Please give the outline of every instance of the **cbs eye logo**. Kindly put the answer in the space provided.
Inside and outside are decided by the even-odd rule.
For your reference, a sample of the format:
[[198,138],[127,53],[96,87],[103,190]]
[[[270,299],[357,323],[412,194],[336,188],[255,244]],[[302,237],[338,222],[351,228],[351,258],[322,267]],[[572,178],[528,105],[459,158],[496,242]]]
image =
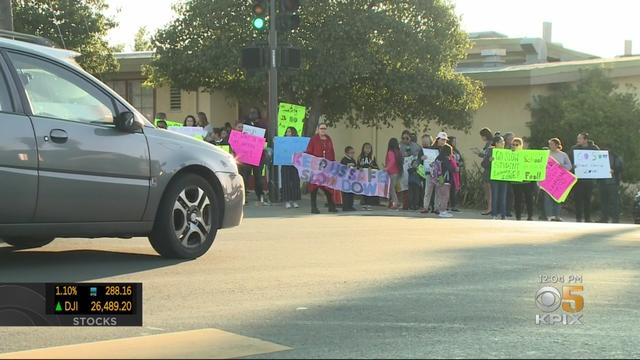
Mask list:
[[[538,290],[535,297],[535,301],[538,308],[546,314],[540,315],[536,315],[536,324],[546,324],[550,325],[557,324],[563,324],[567,325],[581,324],[582,315],[576,313],[580,313],[584,307],[584,299],[582,295],[577,294],[584,290],[584,286],[562,286],[562,295],[557,288],[550,286],[545,286]],[[561,307],[564,314],[551,314]]]

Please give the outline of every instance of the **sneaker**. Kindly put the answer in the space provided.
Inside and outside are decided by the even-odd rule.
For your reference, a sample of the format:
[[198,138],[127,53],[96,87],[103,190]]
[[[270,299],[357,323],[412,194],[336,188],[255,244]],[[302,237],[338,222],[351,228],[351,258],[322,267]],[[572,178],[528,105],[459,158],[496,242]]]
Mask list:
[[439,217],[445,218],[449,218],[453,217],[453,215],[447,211],[444,211],[439,214]]
[[460,212],[460,210],[456,208],[450,210],[453,212]]
[[290,209],[292,206],[290,202],[286,202],[285,205],[285,207],[286,209]]
[[320,213],[319,209],[316,208],[312,208],[311,211],[312,214],[320,214]]
[[555,221],[559,222],[563,222],[564,221],[561,217],[557,216],[559,217],[555,217]]
[[299,208],[299,204],[297,202],[293,202],[293,207],[295,208]]

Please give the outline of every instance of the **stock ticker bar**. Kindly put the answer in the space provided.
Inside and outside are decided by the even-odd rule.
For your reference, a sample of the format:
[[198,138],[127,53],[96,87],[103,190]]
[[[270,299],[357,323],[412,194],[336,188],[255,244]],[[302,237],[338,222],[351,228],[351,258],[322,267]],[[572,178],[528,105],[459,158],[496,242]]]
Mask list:
[[0,285],[0,326],[142,326],[142,283],[6,283]]

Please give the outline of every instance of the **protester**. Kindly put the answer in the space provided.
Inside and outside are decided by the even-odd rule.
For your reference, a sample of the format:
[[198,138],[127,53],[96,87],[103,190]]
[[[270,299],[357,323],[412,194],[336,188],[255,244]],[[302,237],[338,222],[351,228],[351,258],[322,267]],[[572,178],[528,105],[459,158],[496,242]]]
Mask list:
[[183,126],[186,127],[196,127],[196,120],[194,116],[192,115],[187,115],[184,120],[183,122]]
[[[435,187],[437,195],[437,209],[439,217],[448,218],[453,216],[447,209],[452,181],[452,173],[451,160],[453,152],[451,146],[445,143],[440,148],[440,153],[432,165],[431,174],[431,181]],[[438,133],[438,139],[447,141],[447,138],[445,133]]]
[[[509,218],[513,217],[512,212],[513,203],[514,199],[514,194],[513,185],[510,181],[507,184],[507,192],[506,209],[507,217]],[[505,149],[512,149],[512,142],[515,136],[514,132],[506,132],[502,135],[505,141]]]
[[[434,202],[436,198],[435,189],[431,181],[431,169],[430,164],[426,164],[429,166],[425,166],[425,179],[421,193],[423,201],[422,206],[420,213],[427,214],[436,211]],[[422,137],[422,145],[423,149],[434,149],[438,150],[438,146],[435,144],[432,136],[428,134],[424,134]],[[420,157],[422,161],[426,161],[426,157],[424,155]]]
[[[367,142],[363,144],[360,154],[357,161],[358,169],[378,169],[377,161],[373,153],[373,148],[371,144]],[[362,195],[362,205],[364,210],[373,210],[372,206],[377,205],[378,203],[378,198],[374,196],[368,196]]]
[[402,134],[402,140],[400,144],[400,148],[403,159],[403,166],[405,159],[412,158],[411,162],[402,174],[408,178],[402,179],[402,183],[406,181],[408,188],[408,192],[403,193],[403,210],[418,210],[420,206],[420,187],[421,179],[417,172],[417,168],[419,164],[418,160],[421,154],[421,148],[416,142],[412,141],[412,133],[408,130],[404,130]]
[[491,203],[492,207],[491,214],[494,221],[499,215],[503,221],[506,217],[506,186],[507,182],[503,181],[493,180],[490,179],[491,175],[491,170],[493,159],[493,151],[496,149],[504,149],[505,142],[502,136],[495,136],[492,141],[491,147],[487,149],[486,154],[482,162],[482,166],[484,169],[485,179],[491,184],[491,196],[492,198]]
[[[249,169],[253,175],[255,184],[260,183],[259,189],[256,185],[256,194],[258,197],[258,201],[264,205],[270,205],[270,204],[265,194],[263,183],[264,182],[263,173],[264,168],[267,158],[266,152],[263,152],[263,156],[261,158],[261,162],[256,166],[251,165]],[[264,126],[262,120],[260,112],[257,108],[251,108],[243,123],[245,125],[266,129]],[[265,137],[266,135],[266,130],[265,131]]]
[[156,120],[156,127],[160,129],[168,129],[168,126],[165,120]]
[[203,127],[201,128],[206,128],[207,126],[211,126],[211,125],[208,120],[207,115],[203,112],[198,112],[197,115],[197,122],[196,126]]
[[611,175],[611,178],[607,179],[602,179],[598,180],[600,197],[601,215],[599,222],[603,223],[607,223],[611,220],[612,223],[620,223],[620,183],[622,179],[623,169],[623,163],[622,158],[617,155],[609,146],[603,146],[602,149],[608,149]]
[[[281,167],[282,181],[283,200],[285,203],[285,208],[299,208],[298,200],[299,202],[301,199],[301,185],[298,170],[292,165],[285,165]],[[298,133],[296,127],[289,127],[286,129],[285,136],[288,137],[293,136],[297,137]]]
[[231,130],[227,130],[226,127],[221,129],[220,137],[223,139],[222,143],[224,144],[228,144],[229,142],[229,138]]
[[[351,146],[346,146],[344,152],[344,156],[341,161],[341,164],[353,169],[357,168],[357,163],[355,159],[355,149]],[[342,201],[343,211],[356,211],[354,204],[354,193],[350,192],[342,192]]]
[[[327,134],[327,125],[324,123],[320,123],[316,134],[311,139],[305,152],[316,157],[324,158],[331,161],[335,161],[335,154],[331,138]],[[322,190],[325,193],[329,207],[329,212],[337,212],[336,206],[333,200],[332,192],[326,187],[313,184],[309,184],[309,190],[311,194],[311,212],[314,214],[319,214],[320,212],[317,206],[317,196],[318,190]]]
[[[517,220],[521,220],[522,216],[523,205],[526,204],[527,216],[527,221],[532,221],[534,210],[533,195],[536,188],[534,182],[525,181],[518,183],[511,183],[513,189],[515,202],[514,207]],[[514,151],[520,151],[524,149],[523,139],[515,136],[512,140],[512,144],[511,149]]]
[[[551,138],[548,142],[551,157],[567,170],[571,171],[573,167],[570,158],[566,153],[562,151],[563,147],[559,138]],[[548,221],[562,221],[560,215],[561,205],[554,200],[551,196],[545,193],[544,207],[544,211]]]
[[457,147],[457,141],[456,137],[449,136],[448,144],[451,146],[453,151],[452,164],[454,172],[453,173],[453,178],[454,182],[452,187],[451,185],[451,191],[449,200],[450,206],[450,211],[454,212],[458,212],[461,210],[457,209],[458,199],[461,190],[462,180],[461,175],[463,171],[462,170],[464,167],[464,160],[460,152]]
[[[473,149],[476,154],[481,158],[485,158],[488,151],[491,147],[493,140],[494,136],[491,130],[485,127],[486,128],[481,129],[479,133],[484,144],[482,150],[475,148]],[[483,177],[484,181],[485,198],[487,205],[487,209],[481,215],[490,215],[492,211],[492,200],[491,187],[489,179],[491,174],[486,175],[486,169]]]
[[398,141],[396,138],[391,138],[389,141],[385,161],[385,166],[384,170],[388,173],[391,181],[389,193],[389,205],[391,209],[395,210],[399,209],[399,204],[398,197],[396,192],[400,177],[403,171],[403,162]]
[[[594,180],[590,179],[578,179],[572,191],[573,196],[575,200],[576,210],[576,221],[581,223],[584,219],[585,222],[591,222],[591,201],[594,184]],[[568,154],[575,170],[575,150],[599,150],[599,148],[590,138],[588,133],[584,132],[577,135],[577,143],[571,149],[570,153]]]
[[[245,186],[245,190],[248,190],[249,181],[253,176],[254,182],[254,186],[255,194],[259,203],[263,205],[271,205],[266,199],[264,195],[264,189],[263,178],[261,172],[261,166],[255,166],[250,164],[239,164],[238,167],[239,172],[243,178]],[[235,125],[235,130],[239,132],[243,131],[244,124],[240,122]],[[264,160],[264,153],[261,161],[261,165]]]

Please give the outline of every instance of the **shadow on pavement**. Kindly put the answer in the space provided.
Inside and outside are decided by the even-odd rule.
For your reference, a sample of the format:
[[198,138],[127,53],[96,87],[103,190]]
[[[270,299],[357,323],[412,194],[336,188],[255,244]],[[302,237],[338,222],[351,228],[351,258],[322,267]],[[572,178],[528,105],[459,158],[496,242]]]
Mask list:
[[0,282],[46,282],[63,281],[67,282],[86,281],[150,270],[174,265],[183,262],[180,260],[168,260],[156,255],[138,254],[107,251],[87,250],[56,251],[28,250],[14,251],[11,247],[0,247]]
[[[235,330],[247,335],[287,344],[294,350],[277,354],[278,358],[316,357],[323,358],[418,358],[493,357],[524,358],[637,357],[640,343],[637,333],[636,300],[640,295],[640,241],[623,241],[610,244],[612,238],[639,231],[633,227],[618,228],[602,232],[585,234],[553,243],[521,244],[457,249],[415,255],[423,257],[451,259],[451,265],[435,272],[387,282],[347,296],[312,304],[303,304],[308,310],[277,314],[269,321],[253,323]],[[541,287],[539,275],[584,275],[584,325],[568,326],[543,326],[535,324],[535,315],[542,313],[535,305],[535,293]],[[257,358],[270,358],[274,355],[264,355]]]

